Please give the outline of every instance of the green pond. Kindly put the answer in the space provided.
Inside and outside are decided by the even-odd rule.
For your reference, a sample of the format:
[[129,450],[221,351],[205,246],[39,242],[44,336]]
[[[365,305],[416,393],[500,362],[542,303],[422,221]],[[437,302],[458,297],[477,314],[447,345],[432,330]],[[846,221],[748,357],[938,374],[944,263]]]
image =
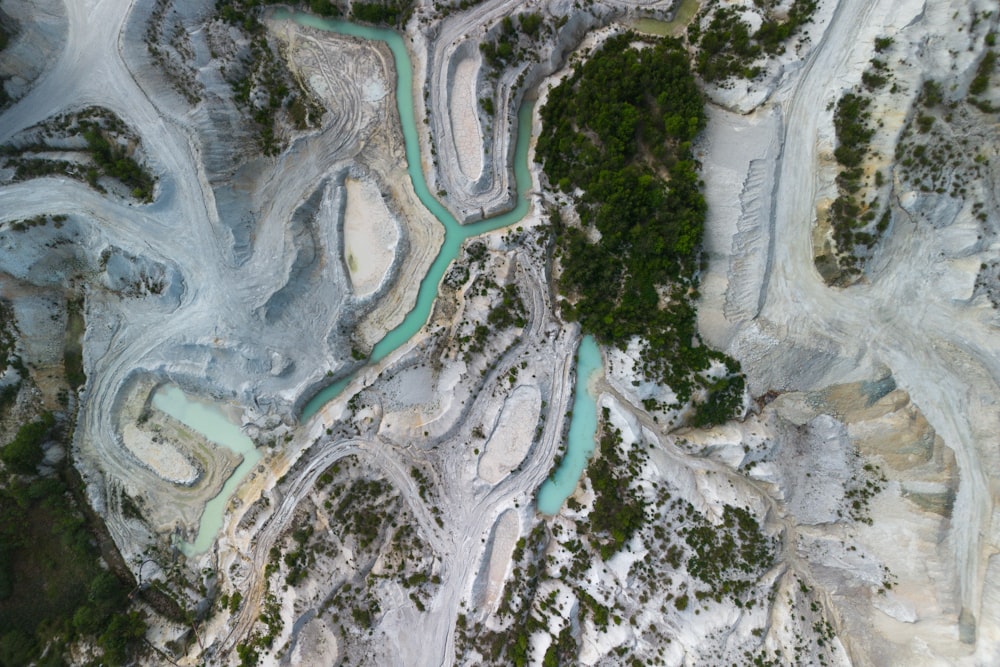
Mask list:
[[641,18],[634,20],[631,26],[637,32],[661,36],[679,37],[683,34],[698,12],[699,4],[698,0],[682,0],[681,4],[676,11],[672,20],[665,21],[649,18]]
[[219,493],[207,503],[202,515],[198,534],[194,542],[180,544],[181,551],[189,556],[202,553],[211,545],[222,526],[226,504],[238,486],[259,460],[260,455],[251,439],[214,404],[189,398],[177,385],[162,385],[155,391],[152,401],[153,406],[201,434],[211,441],[242,455],[243,460],[228,479]]

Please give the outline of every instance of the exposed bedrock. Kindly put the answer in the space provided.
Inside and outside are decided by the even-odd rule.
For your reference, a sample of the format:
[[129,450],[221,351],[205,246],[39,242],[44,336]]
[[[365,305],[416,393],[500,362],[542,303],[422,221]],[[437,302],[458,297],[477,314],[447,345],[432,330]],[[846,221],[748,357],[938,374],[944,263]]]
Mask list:
[[[781,460],[813,460],[817,469],[766,475],[763,463],[757,472],[782,488],[790,508],[805,524],[823,525],[834,510],[828,480],[843,479],[851,459],[843,454],[848,441],[881,465],[889,485],[872,505],[873,526],[857,527],[865,558],[841,547],[841,537],[809,532],[799,548],[825,589],[845,592],[836,598],[844,641],[857,664],[986,664],[996,659],[995,586],[986,578],[995,566],[997,494],[991,474],[1000,466],[994,440],[999,371],[995,356],[995,311],[973,293],[973,275],[992,253],[995,212],[978,225],[971,210],[947,194],[896,193],[891,234],[875,248],[872,269],[849,289],[828,288],[812,264],[817,203],[829,194],[833,177],[822,169],[832,142],[832,117],[816,113],[817,100],[834,100],[856,83],[870,58],[873,40],[881,35],[914,46],[901,76],[944,79],[967,67],[968,32],[942,33],[939,27],[973,9],[964,3],[932,5],[921,2],[830,5],[827,25],[790,84],[779,126],[760,122],[759,110],[734,123],[730,115],[714,111],[726,121],[709,125],[704,146],[710,268],[703,281],[702,334],[740,359],[752,392],[806,390],[816,402],[835,385],[876,377],[887,367],[899,388],[868,405],[886,410],[882,416],[858,419],[830,406],[802,405],[800,416],[791,420],[792,400],[784,396],[772,404],[785,453]],[[899,585],[880,594],[874,556],[896,575]],[[763,170],[775,139],[781,146],[773,169]],[[881,155],[891,155],[895,146],[878,146]]]
[[265,322],[268,326],[282,318],[289,306],[304,295],[315,281],[320,265],[322,251],[316,227],[316,219],[324,198],[325,183],[320,185],[312,194],[294,213],[286,229],[285,244],[293,250],[284,257],[284,284],[270,296],[262,308]]
[[33,83],[56,59],[65,41],[67,26],[66,5],[59,0],[5,0],[0,7],[6,19],[6,27],[15,33],[8,45],[0,54],[0,82],[7,96],[15,100],[23,97]]

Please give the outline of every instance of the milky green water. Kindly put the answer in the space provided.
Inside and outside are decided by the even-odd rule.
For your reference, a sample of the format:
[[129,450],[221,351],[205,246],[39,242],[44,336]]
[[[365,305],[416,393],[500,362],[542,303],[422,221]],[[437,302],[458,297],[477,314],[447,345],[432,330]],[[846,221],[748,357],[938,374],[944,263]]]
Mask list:
[[[459,252],[462,242],[468,238],[514,224],[523,218],[530,208],[527,193],[531,186],[531,178],[528,166],[528,149],[531,131],[532,102],[524,102],[518,113],[517,135],[513,162],[517,195],[515,208],[505,213],[470,225],[461,225],[429,191],[422,171],[417,130],[414,115],[412,85],[412,64],[402,37],[391,30],[357,25],[342,21],[323,19],[307,14],[278,9],[273,16],[280,20],[293,20],[302,25],[356,37],[385,42],[393,54],[396,72],[396,100],[404,138],[409,175],[418,198],[446,229],[443,245],[420,286],[416,304],[400,324],[375,345],[368,363],[376,363],[406,342],[423,327],[429,316],[441,281],[449,265]],[[323,389],[304,406],[301,417],[306,420],[339,395],[354,375],[341,379]]]
[[589,384],[602,369],[602,357],[596,341],[589,335],[582,339],[577,354],[577,372],[572,417],[568,437],[566,454],[555,473],[540,487],[537,498],[537,508],[541,513],[552,515],[557,514],[566,498],[573,493],[594,450],[597,425],[597,414],[596,397],[590,393]]
[[[506,213],[469,225],[461,225],[429,191],[422,170],[413,104],[412,64],[402,37],[393,31],[320,18],[302,13],[278,9],[273,16],[279,20],[293,20],[302,25],[360,38],[385,42],[393,54],[396,72],[396,99],[405,145],[408,171],[417,197],[445,228],[445,238],[441,249],[421,283],[416,304],[400,324],[375,345],[368,364],[377,363],[408,340],[423,327],[429,316],[441,281],[449,265],[457,255],[463,241],[471,237],[514,224],[523,218],[530,208],[527,193],[531,186],[528,153],[531,130],[532,102],[526,100],[519,110],[513,164],[517,194],[514,208]],[[177,387],[163,387],[154,398],[154,405],[218,443],[244,455],[243,463],[235,470],[218,495],[206,505],[195,542],[181,545],[182,551],[190,555],[205,552],[221,528],[226,502],[260,458],[251,441],[215,407],[190,400]],[[579,352],[577,389],[567,454],[553,481],[546,482],[539,494],[539,510],[553,515],[574,488],[593,449],[596,426],[596,405],[586,390],[586,378],[601,364],[600,351],[590,337],[584,339]],[[342,392],[354,375],[349,375],[324,388],[303,407],[301,419],[306,420]]]
[[234,471],[218,494],[207,503],[202,515],[197,536],[194,542],[180,544],[181,551],[189,556],[202,553],[210,546],[221,528],[226,503],[243,479],[260,459],[260,455],[251,439],[243,433],[239,426],[228,419],[217,406],[190,398],[176,385],[161,385],[153,395],[152,405],[201,434],[211,441],[242,455],[244,460]]

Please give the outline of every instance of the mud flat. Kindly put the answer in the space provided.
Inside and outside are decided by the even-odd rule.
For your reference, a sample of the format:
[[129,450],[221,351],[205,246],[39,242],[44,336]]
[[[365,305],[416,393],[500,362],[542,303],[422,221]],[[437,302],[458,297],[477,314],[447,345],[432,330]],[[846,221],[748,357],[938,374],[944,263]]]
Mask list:
[[366,296],[376,291],[386,278],[396,256],[396,251],[400,238],[399,223],[386,206],[381,193],[374,182],[347,178],[345,182],[346,194],[346,207],[344,213],[344,253],[353,290],[356,296]]

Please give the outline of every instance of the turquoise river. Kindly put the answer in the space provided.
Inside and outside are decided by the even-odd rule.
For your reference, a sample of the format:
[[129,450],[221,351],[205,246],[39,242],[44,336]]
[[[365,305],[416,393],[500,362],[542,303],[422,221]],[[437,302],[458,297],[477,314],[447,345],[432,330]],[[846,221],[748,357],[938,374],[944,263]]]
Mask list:
[[[528,192],[531,186],[528,158],[533,103],[526,101],[519,110],[513,164],[517,194],[515,206],[506,213],[468,225],[461,225],[429,191],[421,167],[420,150],[413,106],[412,64],[402,37],[394,31],[321,18],[300,12],[276,10],[273,17],[279,20],[292,20],[301,25],[359,38],[385,42],[393,54],[396,72],[396,96],[410,178],[418,198],[445,228],[445,241],[420,286],[416,304],[401,323],[376,344],[367,363],[377,363],[406,342],[426,324],[444,274],[466,239],[514,224],[522,219],[529,210]],[[593,450],[596,427],[596,407],[594,398],[587,390],[587,379],[601,365],[600,351],[593,339],[586,337],[580,346],[573,414],[566,456],[552,479],[547,481],[539,491],[538,508],[543,513],[554,514],[573,491]],[[195,542],[182,545],[184,553],[197,554],[208,548],[221,527],[227,500],[260,458],[248,438],[240,432],[241,441],[230,438],[230,429],[240,430],[215,408],[212,419],[200,418],[189,422],[179,415],[188,410],[190,401],[177,389],[168,400],[161,399],[157,405],[212,440],[244,455],[243,462],[226,483],[221,492],[206,505]],[[354,376],[356,371],[327,386],[308,401],[303,408],[301,418],[305,420],[316,414],[325,404],[339,395]]]
[[260,454],[255,447],[253,441],[214,404],[191,399],[176,385],[163,385],[153,394],[152,405],[218,444],[227,447],[243,457],[241,463],[228,478],[220,492],[207,503],[202,515],[197,536],[193,543],[181,543],[180,548],[187,555],[194,555],[204,552],[212,543],[221,528],[226,504],[233,493],[260,458]]
[[[435,260],[421,283],[416,304],[401,324],[387,334],[372,350],[369,363],[377,363],[407,341],[423,327],[429,316],[441,281],[448,267],[460,250],[462,242],[471,237],[511,225],[521,220],[530,209],[527,193],[531,186],[531,177],[528,165],[528,149],[531,132],[532,103],[525,102],[519,110],[517,127],[518,131],[513,162],[517,193],[515,208],[505,213],[470,225],[461,225],[428,189],[421,166],[419,142],[413,108],[412,65],[402,37],[394,31],[357,25],[342,21],[323,19],[307,14],[278,10],[274,16],[278,19],[291,19],[302,25],[366,39],[385,42],[392,51],[396,72],[396,98],[405,144],[409,175],[418,198],[445,228],[445,240]],[[302,420],[308,419],[328,402],[339,395],[353,376],[349,375],[321,390],[303,407]]]
[[557,514],[566,498],[575,490],[594,448],[597,425],[597,409],[595,397],[591,393],[591,382],[602,370],[602,358],[600,349],[593,337],[588,335],[581,340],[577,355],[577,371],[571,422],[565,456],[554,474],[540,486],[537,498],[537,507],[540,512],[550,515]]

